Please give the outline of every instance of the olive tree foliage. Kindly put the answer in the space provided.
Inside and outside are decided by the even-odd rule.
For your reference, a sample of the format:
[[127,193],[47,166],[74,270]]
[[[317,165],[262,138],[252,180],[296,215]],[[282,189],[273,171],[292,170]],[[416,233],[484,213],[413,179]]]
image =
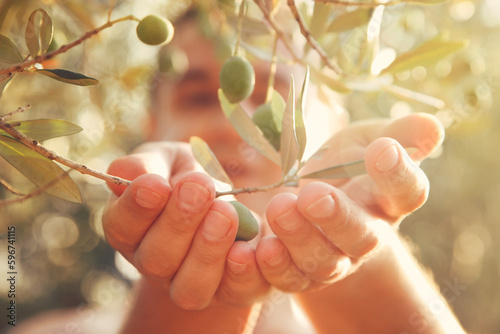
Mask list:
[[[312,2],[302,1],[215,1],[199,1],[210,29],[220,31],[230,42],[234,58],[246,61],[246,55],[271,61],[267,99],[269,119],[276,130],[273,136],[279,138],[277,146],[269,139],[269,128],[255,123],[239,102],[249,96],[253,87],[248,76],[236,75],[236,82],[221,72],[221,87],[219,97],[222,109],[240,135],[260,153],[281,167],[282,179],[278,183],[261,188],[233,189],[231,181],[207,145],[199,137],[191,140],[194,155],[212,177],[228,185],[230,190],[220,191],[218,195],[265,190],[282,185],[294,185],[301,178],[314,178],[323,179],[352,177],[365,172],[363,161],[354,161],[305,174],[300,172],[309,160],[304,155],[307,144],[307,133],[303,117],[309,79],[321,88],[319,96],[327,100],[326,89],[342,94],[352,94],[356,92],[384,93],[439,109],[446,108],[446,102],[438,97],[400,86],[394,79],[400,74],[435,64],[464,48],[468,42],[451,38],[440,30],[409,47],[384,36],[384,30],[402,18],[399,12],[405,9],[389,10],[396,7],[430,5],[443,2],[439,0],[369,1],[325,0]],[[16,77],[31,74],[40,75],[69,85],[90,86],[100,84],[98,79],[71,69],[54,67],[52,62],[107,30],[117,29],[119,23],[122,29],[136,29],[139,39],[148,44],[158,45],[170,41],[174,29],[169,21],[153,15],[140,18],[130,14],[116,18],[112,9],[117,5],[113,0],[107,10],[107,20],[73,40],[61,45],[56,41],[57,31],[49,12],[58,8],[36,8],[24,22],[25,31],[16,31],[16,36],[0,35],[0,88],[3,100],[9,97],[9,84],[16,85]],[[17,114],[36,106],[37,100],[4,114],[0,119],[0,155],[38,188],[25,195],[7,180],[2,179],[2,184],[15,198],[2,200],[1,206],[22,201],[44,192],[71,202],[81,203],[81,194],[78,186],[68,172],[86,174],[117,184],[129,184],[130,181],[111,176],[68,158],[43,146],[42,142],[52,138],[72,135],[82,130],[80,126],[63,119],[36,119],[36,112],[30,111],[33,118],[20,121],[16,119]],[[291,76],[289,96],[282,96],[273,89],[275,62],[298,63],[307,69],[306,75],[297,86]],[[246,95],[235,99],[233,93],[224,90],[224,83],[230,80],[229,90],[238,86],[238,79],[247,89]],[[231,69],[228,73],[242,73],[242,66]],[[126,21],[133,21],[125,27]],[[247,67],[253,71],[249,62]],[[24,32],[24,39],[19,38]]]

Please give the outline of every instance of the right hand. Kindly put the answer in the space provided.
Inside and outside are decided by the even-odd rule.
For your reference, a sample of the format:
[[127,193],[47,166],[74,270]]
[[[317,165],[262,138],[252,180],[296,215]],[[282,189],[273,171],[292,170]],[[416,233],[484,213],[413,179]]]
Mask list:
[[181,308],[191,310],[202,309],[214,303],[222,303],[234,305],[249,305],[268,291],[269,285],[260,273],[255,258],[255,250],[247,242],[234,242],[238,226],[238,215],[230,203],[215,198],[215,187],[210,177],[201,172],[201,168],[193,158],[188,144],[178,143],[157,142],[143,145],[133,154],[115,160],[109,167],[109,173],[133,181],[129,187],[109,185],[114,194],[103,216],[103,228],[109,244],[123,255],[143,276],[146,281],[162,291],[168,290],[172,301]]

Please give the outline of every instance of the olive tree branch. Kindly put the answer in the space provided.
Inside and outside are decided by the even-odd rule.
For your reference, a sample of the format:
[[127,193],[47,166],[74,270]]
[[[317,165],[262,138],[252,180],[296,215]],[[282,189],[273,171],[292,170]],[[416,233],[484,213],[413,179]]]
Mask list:
[[264,186],[258,187],[246,187],[234,189],[226,191],[216,191],[216,197],[227,195],[237,195],[242,193],[246,193],[265,192],[278,187],[290,185],[295,185],[299,179],[298,175],[293,175],[282,180],[276,183]]
[[288,0],[287,2],[290,9],[295,19],[299,26],[301,33],[304,37],[309,45],[315,50],[326,66],[333,70],[337,75],[341,75],[342,71],[336,64],[332,62],[324,51],[311,34],[307,28],[297,8],[294,0]]
[[53,51],[22,62],[0,70],[0,78],[7,76],[7,77],[17,72],[22,72],[26,69],[34,65],[51,59],[60,54],[64,53],[70,49],[82,43],[86,40],[97,34],[103,30],[108,28],[119,22],[130,20],[141,21],[133,15],[129,15],[112,21],[107,21],[106,23],[95,29],[87,32],[82,36],[78,39],[68,44],[63,45],[59,48]]
[[260,9],[263,14],[265,19],[275,32],[277,36],[283,42],[285,47],[288,51],[292,57],[295,62],[304,65],[306,65],[302,59],[296,55],[290,42],[283,31],[278,25],[266,7],[262,0],[254,0],[254,1]]
[[313,0],[316,2],[329,4],[333,4],[345,6],[371,7],[377,7],[381,5],[386,6],[391,6],[403,3],[407,3],[412,1],[404,0],[395,0],[383,2],[384,1],[373,1],[372,3],[366,2],[357,1],[341,0]]
[[[46,148],[35,140],[27,136],[23,133],[19,131],[11,124],[7,123],[4,116],[0,116],[0,129],[1,129],[10,135],[15,139],[19,141],[32,150],[44,156],[49,159],[60,163],[83,174],[87,174],[94,177],[118,185],[130,185],[131,181],[94,170],[86,166],[63,157],[59,155],[55,152]],[[29,105],[23,109],[29,109]]]

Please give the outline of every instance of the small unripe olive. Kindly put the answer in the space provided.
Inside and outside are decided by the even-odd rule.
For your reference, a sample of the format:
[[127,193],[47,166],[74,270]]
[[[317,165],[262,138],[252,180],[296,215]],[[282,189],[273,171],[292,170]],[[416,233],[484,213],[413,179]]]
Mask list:
[[228,201],[236,210],[238,215],[239,221],[238,232],[237,230],[236,240],[248,241],[254,238],[258,235],[259,231],[259,225],[257,221],[253,215],[247,207],[237,201]]
[[270,103],[266,103],[259,106],[255,111],[252,118],[253,122],[260,128],[264,135],[267,140],[279,151],[281,142],[281,133],[278,129],[274,121],[272,113],[272,107]]
[[138,24],[136,30],[137,35],[140,40],[146,44],[150,45],[154,45],[165,44],[171,41],[173,37],[174,33],[174,28],[171,22],[164,18],[154,15],[148,15],[141,20]]
[[232,56],[225,61],[221,69],[219,78],[220,80],[220,86],[225,96],[229,102],[234,103],[240,102],[250,96],[253,91],[255,83],[255,75],[254,70],[250,62],[246,58],[239,56]]

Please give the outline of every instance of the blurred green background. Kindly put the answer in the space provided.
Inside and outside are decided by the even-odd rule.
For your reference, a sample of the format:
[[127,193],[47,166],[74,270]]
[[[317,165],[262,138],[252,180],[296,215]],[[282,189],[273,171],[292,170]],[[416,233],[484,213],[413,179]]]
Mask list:
[[[500,120],[498,92],[500,88],[500,2],[496,0],[451,0],[435,6],[389,6],[385,13],[389,23],[382,26],[381,44],[401,46],[400,50],[409,49],[439,32],[447,32],[451,39],[469,39],[468,49],[433,66],[416,68],[397,76],[396,83],[400,86],[441,98],[447,106],[439,111],[418,102],[401,101],[386,93],[356,92],[346,97],[346,107],[353,120],[380,116],[395,117],[412,112],[427,112],[436,115],[446,127],[446,138],[442,150],[422,165],[431,182],[430,196],[426,205],[403,222],[401,231],[412,243],[416,255],[431,272],[466,329],[472,333],[500,333],[500,204],[500,161],[498,150],[500,143]],[[143,141],[142,125],[148,102],[149,84],[156,69],[158,48],[143,45],[136,40],[134,22],[123,22],[44,65],[69,69],[98,78],[101,84],[93,87],[70,86],[39,76],[26,73],[15,77],[0,99],[0,115],[30,103],[33,108],[17,119],[60,118],[79,124],[85,130],[78,134],[48,141],[44,144],[61,154],[98,170],[105,171],[109,163]],[[84,205],[71,204],[45,195],[0,210],[0,235],[4,235],[9,225],[17,226],[18,286],[18,321],[24,320],[45,310],[85,305],[110,307],[123,304],[130,286],[130,274],[104,240],[100,221],[109,193],[102,181],[73,173],[81,188]],[[0,33],[13,39],[25,55],[24,30],[30,12],[39,7],[46,9],[54,21],[56,42],[61,45],[74,40],[106,20],[109,1],[85,0],[2,0],[0,4]],[[139,0],[117,1],[113,16],[118,17],[132,13],[138,17],[153,13],[171,14],[177,2]],[[0,160],[0,175],[25,192],[33,188],[23,176]],[[6,265],[6,239],[2,237],[0,249],[1,269]],[[6,284],[0,284],[0,300],[3,306],[8,302]],[[1,199],[11,196],[0,188]],[[0,333],[6,328],[5,318],[0,324]]]

